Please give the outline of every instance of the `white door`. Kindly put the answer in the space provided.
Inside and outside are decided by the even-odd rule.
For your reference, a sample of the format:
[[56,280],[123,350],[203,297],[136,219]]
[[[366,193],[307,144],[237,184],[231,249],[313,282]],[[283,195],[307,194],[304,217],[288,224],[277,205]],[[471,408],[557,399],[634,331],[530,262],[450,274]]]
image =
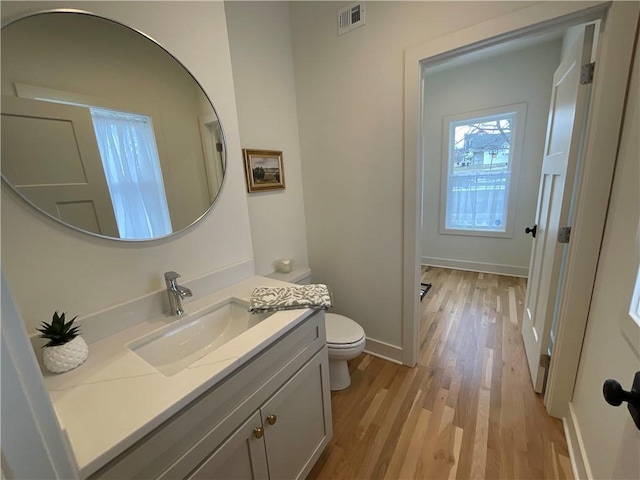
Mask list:
[[224,173],[223,145],[222,134],[220,123],[215,114],[210,114],[200,118],[201,139],[203,144],[205,168],[209,193],[209,199],[212,203],[217,196],[220,190]]
[[87,108],[46,102],[2,95],[2,175],[32,203],[52,216],[88,231],[113,237],[119,237],[118,230],[90,113]]
[[536,230],[532,249],[522,331],[527,358],[535,392],[541,392],[544,387],[545,369],[540,364],[540,356],[548,352],[554,310],[557,294],[563,247],[557,240],[559,228],[567,225],[574,177],[581,140],[581,133],[586,115],[589,86],[580,83],[581,67],[591,61],[594,26],[589,24],[577,39],[564,58],[554,75],[543,162],[535,220]]
[[602,394],[603,383],[608,379],[616,379],[627,392],[631,389],[636,374],[640,369],[640,233],[638,226],[640,218],[640,164],[638,150],[638,133],[640,129],[640,52],[636,50],[631,83],[629,85],[625,114],[603,240],[589,313],[571,405],[573,421],[578,427],[591,473],[590,478],[609,479],[640,479],[640,429],[636,427],[626,402],[616,407],[607,404]]

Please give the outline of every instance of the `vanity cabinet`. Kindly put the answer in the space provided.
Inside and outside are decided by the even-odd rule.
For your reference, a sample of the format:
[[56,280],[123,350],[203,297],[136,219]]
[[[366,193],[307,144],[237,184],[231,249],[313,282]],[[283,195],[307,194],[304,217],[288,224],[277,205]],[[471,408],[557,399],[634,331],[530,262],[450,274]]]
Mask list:
[[180,411],[90,477],[96,479],[294,479],[306,476],[332,436],[332,427],[327,350],[323,310],[312,313],[293,329]]
[[241,426],[199,467],[188,478],[192,480],[227,479],[247,480],[252,479],[290,479],[301,478],[313,464],[309,461],[324,448],[326,435],[323,415],[317,415],[323,411],[322,398],[322,356],[319,352],[256,412]]
[[193,474],[189,476],[189,480],[201,479],[256,480],[267,480],[269,476],[263,431],[263,426],[255,427],[262,424],[259,410],[252,416],[227,439]]

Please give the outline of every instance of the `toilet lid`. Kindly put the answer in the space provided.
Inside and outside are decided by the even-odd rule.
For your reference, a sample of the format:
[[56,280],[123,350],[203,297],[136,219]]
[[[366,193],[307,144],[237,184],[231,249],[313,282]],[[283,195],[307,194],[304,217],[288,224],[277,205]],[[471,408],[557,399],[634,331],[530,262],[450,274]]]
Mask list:
[[365,333],[362,327],[354,321],[347,317],[337,314],[327,313],[325,316],[327,343],[339,345],[349,344],[358,342],[364,338]]

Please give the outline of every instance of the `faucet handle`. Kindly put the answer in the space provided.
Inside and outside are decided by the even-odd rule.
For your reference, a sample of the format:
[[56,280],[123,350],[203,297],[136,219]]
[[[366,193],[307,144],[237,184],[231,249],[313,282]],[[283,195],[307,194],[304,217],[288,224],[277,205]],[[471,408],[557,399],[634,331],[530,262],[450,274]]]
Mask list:
[[173,271],[168,271],[164,273],[165,282],[166,281],[171,281],[181,277],[177,272]]

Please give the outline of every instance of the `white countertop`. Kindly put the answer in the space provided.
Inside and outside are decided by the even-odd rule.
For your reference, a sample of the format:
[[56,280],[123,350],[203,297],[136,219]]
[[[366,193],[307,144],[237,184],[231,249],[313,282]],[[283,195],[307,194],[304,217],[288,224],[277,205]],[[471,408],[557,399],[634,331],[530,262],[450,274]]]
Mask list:
[[[75,370],[61,374],[44,374],[45,382],[61,424],[66,432],[78,465],[80,478],[86,478],[125,450],[218,382],[301,322],[312,310],[306,309],[277,312],[258,324],[176,374],[168,377],[161,373],[128,348],[127,344],[176,320],[168,315],[161,315],[140,323],[89,345],[89,356],[86,362]],[[256,286],[282,286],[283,282],[263,277],[254,276],[229,287],[201,298],[193,298],[183,304],[188,315],[229,297],[248,300],[251,292]]]

